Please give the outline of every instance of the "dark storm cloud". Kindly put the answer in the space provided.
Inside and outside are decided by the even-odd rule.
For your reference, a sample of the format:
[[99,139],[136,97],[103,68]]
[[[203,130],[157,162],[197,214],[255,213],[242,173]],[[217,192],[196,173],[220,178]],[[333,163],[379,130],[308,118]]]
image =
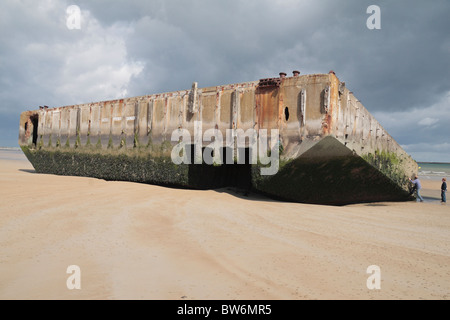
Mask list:
[[[450,68],[448,31],[450,27],[448,16],[450,6],[448,1],[434,1],[433,6],[422,1],[209,1],[182,1],[127,2],[82,2],[103,24],[110,25],[119,20],[136,22],[136,31],[127,40],[128,53],[137,60],[145,60],[149,65],[133,84],[133,92],[145,94],[150,88],[146,84],[153,83],[156,91],[185,88],[193,79],[204,85],[210,85],[251,80],[298,68],[305,72],[327,72],[332,68],[348,84],[368,107],[378,110],[404,110],[436,102],[444,92],[449,89],[447,72]],[[366,8],[372,4],[380,5],[382,12],[382,30],[371,31],[366,28]]]
[[[260,78],[275,76],[281,71],[290,72],[297,68],[303,73],[326,73],[332,69],[401,144],[411,146],[427,143],[444,146],[450,133],[446,125],[449,121],[448,105],[450,58],[450,18],[450,1],[438,0],[429,3],[421,1],[335,1],[259,0],[237,1],[186,0],[170,1],[58,1],[2,2],[0,10],[0,56],[1,112],[11,114],[42,103],[61,105],[190,88],[193,81],[205,86],[256,80]],[[81,31],[68,31],[65,27],[64,9],[71,4],[78,4],[85,18]],[[370,30],[366,27],[367,7],[374,4],[381,7],[381,30]],[[402,117],[402,124],[391,120],[395,115]],[[440,158],[450,157],[450,153],[446,148]]]

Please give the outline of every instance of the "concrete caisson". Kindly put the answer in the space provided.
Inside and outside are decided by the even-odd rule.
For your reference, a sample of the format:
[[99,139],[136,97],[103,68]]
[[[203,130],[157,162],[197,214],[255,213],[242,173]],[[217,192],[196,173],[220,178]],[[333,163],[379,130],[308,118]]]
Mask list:
[[[283,200],[310,203],[339,205],[360,202],[409,200],[408,179],[417,173],[418,165],[385,130],[346,86],[334,73],[302,75],[296,70],[291,78],[282,73],[279,77],[250,82],[205,88],[199,88],[196,83],[188,90],[56,108],[41,107],[37,110],[23,112],[20,117],[19,144],[38,173],[87,176],[111,180],[122,180],[201,189],[234,186],[255,190]],[[220,132],[224,138],[221,153],[228,153],[231,145],[225,141],[229,129],[255,130],[258,134],[262,129],[279,131],[279,169],[275,175],[265,176],[260,174],[261,162],[249,163],[249,139],[242,151],[247,161],[243,164],[173,164],[170,155],[176,141],[171,141],[172,131],[186,129],[193,138],[185,143],[194,150],[195,123],[200,121],[203,131],[213,129]],[[206,148],[210,142],[201,141],[199,148]],[[236,159],[236,151],[228,157]]]

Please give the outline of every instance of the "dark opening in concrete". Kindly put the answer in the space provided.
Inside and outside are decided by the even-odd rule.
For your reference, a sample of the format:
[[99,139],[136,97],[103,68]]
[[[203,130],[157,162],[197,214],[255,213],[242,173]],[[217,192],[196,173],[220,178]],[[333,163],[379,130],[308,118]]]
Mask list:
[[[228,187],[234,187],[247,190],[251,189],[251,173],[250,150],[249,148],[239,149],[239,154],[242,160],[244,158],[243,164],[238,164],[232,149],[230,148],[221,148],[220,153],[223,164],[207,165],[203,159],[203,164],[194,164],[194,145],[187,146],[187,151],[190,152],[189,179],[189,186],[201,189],[212,189]],[[202,156],[206,149],[207,148],[202,148]],[[212,149],[210,152],[212,155]]]
[[288,121],[290,116],[288,107],[286,107],[284,111],[285,115],[285,120]]
[[35,147],[37,145],[38,135],[38,129],[39,117],[37,114],[32,116],[31,115],[30,119],[32,123],[33,128],[32,139],[32,143]]

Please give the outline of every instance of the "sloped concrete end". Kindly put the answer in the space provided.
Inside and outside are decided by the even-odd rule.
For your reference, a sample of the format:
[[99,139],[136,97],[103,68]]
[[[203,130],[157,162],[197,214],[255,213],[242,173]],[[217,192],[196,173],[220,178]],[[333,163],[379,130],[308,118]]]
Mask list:
[[305,203],[335,205],[342,205],[365,202],[396,201],[403,201],[412,200],[409,192],[378,169],[331,136],[328,136],[317,143],[300,157],[285,164],[275,176],[261,176],[257,167],[253,167],[252,176],[253,185],[256,190],[283,200]]

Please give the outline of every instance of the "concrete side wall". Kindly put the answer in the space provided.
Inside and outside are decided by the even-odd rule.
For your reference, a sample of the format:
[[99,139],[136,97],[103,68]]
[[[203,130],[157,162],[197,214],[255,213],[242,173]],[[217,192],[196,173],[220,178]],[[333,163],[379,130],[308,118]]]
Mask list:
[[278,121],[277,128],[279,128],[282,142],[284,149],[284,157],[288,159],[297,157],[309,150],[318,140],[326,134],[324,131],[324,120],[326,116],[325,106],[327,99],[325,92],[330,86],[331,82],[331,77],[327,74],[319,75],[308,75],[297,77],[292,77],[284,79],[280,88],[278,96]]
[[355,96],[351,91],[346,88],[344,83],[339,82],[332,85],[334,107],[331,111],[331,127],[330,134],[356,154],[364,158],[380,154],[391,155],[395,154],[395,158],[401,162],[402,169],[404,170],[406,175],[411,176],[417,173],[418,168],[416,163],[369,112]]
[[[169,141],[174,130],[183,128],[189,130],[193,138],[194,132],[194,121],[202,121],[203,131],[213,128],[220,130],[225,140],[227,129],[279,129],[284,144],[288,150],[298,148],[302,141],[319,137],[323,135],[322,123],[324,114],[323,105],[324,89],[330,86],[329,75],[306,75],[306,76],[283,78],[279,85],[262,90],[258,89],[258,82],[252,82],[199,89],[195,91],[195,99],[191,99],[194,90],[189,90],[80,105],[49,109],[43,109],[29,113],[24,113],[24,119],[34,114],[39,114],[39,137],[38,142],[41,148],[64,146],[72,148],[89,145],[105,148],[112,147],[116,148],[123,147],[130,148]],[[27,144],[23,132],[24,123],[21,122],[20,145]]]

